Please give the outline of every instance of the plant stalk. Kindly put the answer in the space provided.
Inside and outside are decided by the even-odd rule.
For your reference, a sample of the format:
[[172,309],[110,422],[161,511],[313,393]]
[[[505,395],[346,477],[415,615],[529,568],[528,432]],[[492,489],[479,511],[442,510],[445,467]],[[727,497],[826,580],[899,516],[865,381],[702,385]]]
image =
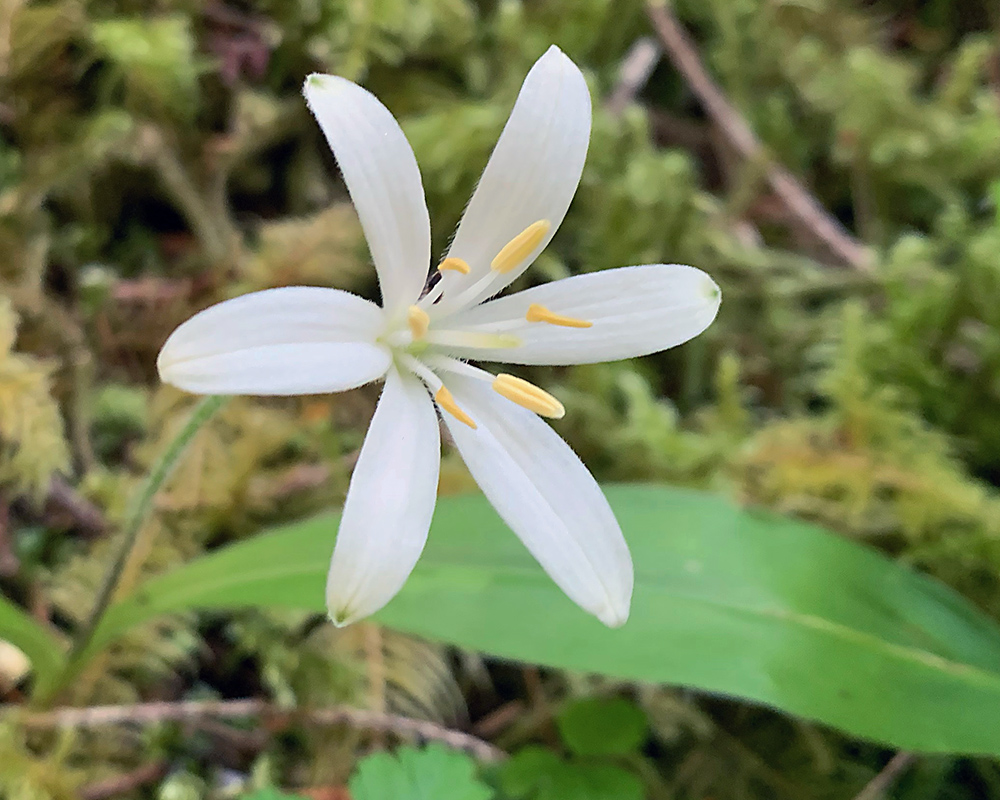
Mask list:
[[219,395],[206,397],[198,404],[185,424],[154,465],[137,495],[132,503],[124,525],[121,544],[103,580],[93,608],[86,621],[74,639],[63,674],[55,681],[51,692],[43,692],[47,697],[66,684],[78,670],[99,625],[114,598],[123,573],[131,557],[141,530],[149,515],[154,498],[179,461],[184,452],[202,426],[224,405],[228,397]]

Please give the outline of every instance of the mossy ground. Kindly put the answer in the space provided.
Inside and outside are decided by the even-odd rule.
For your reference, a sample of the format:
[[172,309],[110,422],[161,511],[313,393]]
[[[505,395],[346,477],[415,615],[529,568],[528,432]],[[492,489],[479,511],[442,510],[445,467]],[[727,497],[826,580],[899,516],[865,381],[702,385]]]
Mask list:
[[[694,263],[715,277],[725,296],[718,321],[703,337],[677,350],[629,363],[525,372],[564,401],[568,413],[556,426],[601,479],[667,481],[709,489],[824,523],[944,579],[994,616],[1000,616],[1000,28],[1000,9],[988,0],[677,0],[676,9],[713,77],[765,146],[757,161],[740,158],[665,58],[625,108],[608,108],[630,46],[653,32],[641,0],[342,0],[219,2],[207,0],[4,0],[0,15],[0,505],[13,521],[0,532],[3,592],[68,630],[85,617],[114,540],[87,527],[83,508],[116,523],[130,490],[189,410],[190,401],[155,381],[155,353],[173,326],[211,302],[269,286],[306,283],[377,293],[361,231],[333,162],[298,92],[304,74],[328,70],[363,82],[399,117],[421,164],[438,254],[445,247],[531,63],[555,42],[585,70],[595,102],[594,132],[583,182],[562,230],[522,283],[634,263]],[[647,710],[658,744],[631,767],[654,798],[850,797],[880,769],[887,752],[763,710],[665,688],[608,687],[574,676],[490,663],[364,625],[339,635],[307,616],[248,613],[168,619],[115,645],[64,698],[75,704],[266,693],[282,703],[364,702],[449,724],[473,722],[503,704],[519,710],[496,737],[506,748],[537,740],[557,749],[551,710],[567,697],[620,688]],[[262,527],[339,503],[378,393],[372,386],[343,396],[235,402],[201,434],[142,537],[142,564],[125,577],[132,582]],[[342,784],[371,738],[307,727],[268,738],[251,731],[118,730],[114,735],[28,738],[0,726],[0,793],[15,800],[59,800],[152,760],[169,765],[131,796],[222,797],[226,776],[246,774],[287,787]],[[764,178],[770,163],[783,163],[871,253],[870,272],[844,265],[771,193]],[[897,797],[1000,797],[1000,767],[982,760],[926,758],[900,784]],[[470,481],[454,454],[445,457],[442,491],[463,489]],[[65,474],[77,506],[48,497],[49,477]]]

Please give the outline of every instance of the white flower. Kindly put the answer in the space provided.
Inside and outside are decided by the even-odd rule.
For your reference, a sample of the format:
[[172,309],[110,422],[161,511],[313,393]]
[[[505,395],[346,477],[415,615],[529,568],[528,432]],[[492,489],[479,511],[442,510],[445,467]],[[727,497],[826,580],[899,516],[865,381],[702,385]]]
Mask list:
[[643,265],[581,275],[489,300],[528,268],[559,227],[579,183],[590,137],[591,100],[582,73],[554,46],[532,68],[445,258],[438,267],[438,283],[421,298],[430,262],[429,222],[420,175],[412,150],[390,112],[368,91],[338,76],[311,75],[303,92],[337,159],[367,237],[381,287],[383,307],[341,290],[294,286],[249,294],[211,307],[180,326],[166,342],[157,363],[163,381],[200,394],[288,395],[344,391],[384,377],[385,385],[350,484],[329,572],[327,600],[332,621],[342,626],[378,611],[401,589],[424,547],[436,500],[440,455],[438,408],[468,468],[503,519],[569,597],[611,627],[627,621],[633,585],[633,565],[622,532],[596,481],[573,451],[539,416],[558,418],[565,412],[556,398],[518,377],[486,373],[465,360],[558,365],[590,363],[642,356],[678,345],[702,332],[716,316],[720,289],[705,273],[684,265]]

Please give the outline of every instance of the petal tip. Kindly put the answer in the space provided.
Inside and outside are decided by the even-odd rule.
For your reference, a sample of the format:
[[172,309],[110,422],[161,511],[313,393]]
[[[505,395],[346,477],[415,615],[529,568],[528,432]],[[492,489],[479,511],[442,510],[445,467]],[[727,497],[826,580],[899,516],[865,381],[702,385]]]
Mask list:
[[709,276],[704,273],[701,290],[704,297],[717,305],[721,304],[721,290],[717,283]]
[[332,605],[328,607],[328,616],[333,625],[338,628],[344,628],[356,622],[358,618],[357,614],[348,606],[343,606],[338,608]]
[[576,68],[575,63],[566,54],[563,50],[553,43],[538,60],[557,61],[569,64]]
[[322,73],[311,73],[304,81],[302,91],[308,105],[312,111],[314,101],[318,99],[320,95],[334,96],[351,87],[367,91],[356,84],[340,76]]
[[303,86],[303,93],[307,95],[310,90],[321,90],[329,87],[331,83],[330,79],[334,76],[321,73],[312,73],[306,77]]
[[582,71],[570,57],[557,46],[553,44],[548,49],[537,61],[536,66],[540,65],[557,72],[561,71],[565,74],[569,74],[579,76],[580,80],[585,84]]
[[601,622],[609,628],[616,629],[624,626],[628,620],[630,611],[629,604],[627,603],[619,607],[608,606],[600,610],[596,615]]
[[169,369],[170,364],[167,354],[166,346],[159,353],[157,357],[156,364],[157,373],[161,381],[165,383],[169,383],[169,381],[166,374]]
[[171,378],[172,369],[175,365],[177,361],[175,350],[175,338],[172,334],[166,341],[162,347],[157,357],[156,364],[157,373],[161,381],[166,384],[175,385],[175,380]]

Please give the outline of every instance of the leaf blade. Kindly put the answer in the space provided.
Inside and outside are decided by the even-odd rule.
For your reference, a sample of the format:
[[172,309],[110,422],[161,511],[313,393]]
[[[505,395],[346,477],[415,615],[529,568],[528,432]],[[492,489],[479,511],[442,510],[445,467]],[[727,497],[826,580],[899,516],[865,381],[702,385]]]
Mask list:
[[351,795],[356,800],[381,800],[388,797],[397,800],[489,800],[494,794],[476,778],[475,764],[467,754],[447,750],[441,744],[432,744],[424,748],[402,747],[395,754],[375,753],[362,759],[348,784]]
[[[755,701],[841,728],[849,733],[911,750],[1000,754],[1000,733],[989,710],[1000,706],[1000,629],[951,590],[852,543],[804,523],[739,508],[715,497],[663,487],[619,486],[606,489],[638,564],[632,618],[621,630],[609,630],[576,608],[559,592],[478,494],[441,499],[427,549],[405,590],[377,617],[390,627],[508,658],[642,681],[680,684]],[[192,607],[232,607],[257,604],[322,610],[324,580],[337,519],[329,515],[302,522],[215,553],[153,581],[112,610],[98,635],[105,642],[132,624],[158,613]]]
[[52,635],[20,608],[0,594],[0,639],[4,639],[22,650],[30,662],[35,676],[36,686],[46,684],[60,672],[65,662],[64,650]]

